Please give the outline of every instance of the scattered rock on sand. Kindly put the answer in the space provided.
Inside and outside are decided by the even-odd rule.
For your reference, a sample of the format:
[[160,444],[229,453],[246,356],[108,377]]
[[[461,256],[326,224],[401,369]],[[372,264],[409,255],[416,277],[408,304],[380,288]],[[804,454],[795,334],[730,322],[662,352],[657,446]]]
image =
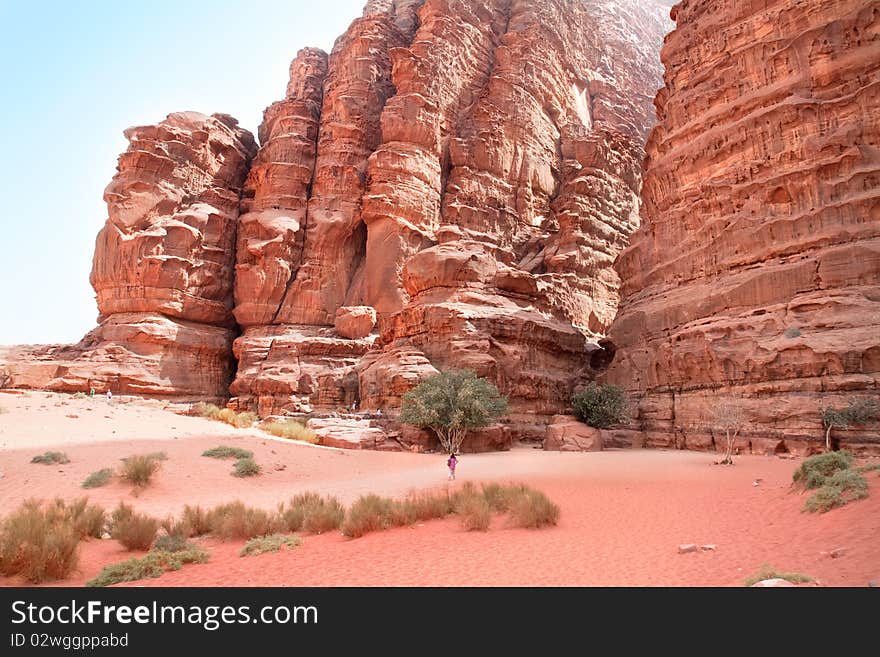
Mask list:
[[771,578],[773,579],[762,580],[752,585],[752,587],[795,587],[795,584],[787,580],[779,578]]
[[838,558],[845,555],[848,549],[844,548],[839,548],[832,550],[830,553],[830,557],[834,559]]
[[703,551],[713,551],[717,548],[715,544],[705,544],[700,546],[700,550]]
[[692,552],[696,552],[698,548],[696,544],[680,544],[678,550],[679,554],[689,553]]

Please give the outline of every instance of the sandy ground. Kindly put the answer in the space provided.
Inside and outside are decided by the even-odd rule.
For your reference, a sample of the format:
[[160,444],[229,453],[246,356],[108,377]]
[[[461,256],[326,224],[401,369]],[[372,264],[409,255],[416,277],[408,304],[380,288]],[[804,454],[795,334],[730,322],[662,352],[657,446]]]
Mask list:
[[[510,528],[499,515],[488,532],[464,532],[455,518],[348,539],[337,533],[304,537],[303,545],[295,550],[244,558],[238,556],[242,543],[197,539],[211,553],[211,560],[134,586],[738,586],[765,562],[780,570],[808,574],[827,586],[866,586],[880,575],[880,476],[869,472],[871,497],[823,515],[802,513],[804,496],[790,487],[791,475],[800,461],[741,455],[733,467],[713,465],[718,455],[664,450],[611,450],[595,453],[552,453],[521,446],[508,452],[462,456],[456,482],[448,484],[443,455],[338,450],[308,446],[205,420],[174,415],[154,402],[92,399],[33,392],[26,395],[0,394],[0,512],[6,514],[27,498],[86,496],[109,509],[122,499],[159,518],[177,512],[186,504],[212,505],[237,499],[269,510],[296,493],[308,490],[334,496],[347,505],[366,492],[399,497],[414,489],[437,488],[491,480],[525,482],[546,492],[562,509],[559,526],[538,531]],[[79,486],[90,472],[115,465],[127,455],[159,451],[168,455],[153,484],[138,494],[118,480],[103,488],[84,490]],[[81,585],[107,564],[133,556],[113,540],[83,542],[79,573],[60,585]],[[240,479],[231,476],[232,462],[201,457],[203,450],[221,444],[250,448],[265,471],[260,477]],[[31,465],[30,458],[50,447],[65,451],[72,462],[66,465]],[[679,544],[715,544],[714,550],[679,555]],[[0,578],[0,585],[27,584],[18,578]],[[842,555],[832,559],[829,552],[842,549]]]

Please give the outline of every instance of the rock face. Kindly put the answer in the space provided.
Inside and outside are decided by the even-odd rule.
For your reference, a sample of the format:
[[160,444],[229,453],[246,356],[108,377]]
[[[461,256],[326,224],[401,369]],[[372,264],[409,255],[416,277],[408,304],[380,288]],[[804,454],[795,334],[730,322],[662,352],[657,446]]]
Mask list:
[[130,148],[120,156],[116,175],[104,193],[110,216],[97,238],[91,281],[97,295],[100,325],[75,346],[51,346],[19,351],[6,367],[10,384],[57,390],[87,390],[191,398],[225,397],[232,374],[231,346],[236,330],[232,315],[234,248],[241,188],[257,146],[251,135],[225,114],[173,113],[158,124],[127,129]]
[[[657,53],[668,24],[661,3],[548,0],[540,3],[503,0],[430,0],[407,2],[373,1],[338,41],[328,59],[315,50],[302,50],[292,65],[287,98],[268,109],[260,133],[263,144],[248,178],[238,239],[234,314],[244,333],[234,343],[239,365],[230,404],[267,413],[326,411],[357,401],[363,410],[395,409],[404,393],[430,374],[445,368],[470,368],[494,381],[510,401],[514,419],[501,442],[509,445],[510,435],[541,438],[551,415],[565,410],[573,387],[591,375],[591,355],[604,353],[596,341],[611,323],[617,303],[618,277],[610,266],[637,225],[643,144],[653,120],[651,98],[661,79]],[[351,306],[375,309],[379,332],[352,324]]]
[[32,356],[56,369],[48,386],[70,387],[94,380],[97,362],[123,392],[231,396],[230,406],[270,415],[334,411],[351,404],[393,418],[403,393],[442,368],[469,368],[491,379],[510,400],[511,421],[472,440],[470,449],[505,447],[520,436],[541,440],[551,416],[567,410],[572,389],[593,376],[614,355],[597,342],[611,324],[617,304],[619,279],[611,265],[638,224],[643,146],[655,117],[651,100],[662,79],[658,53],[669,24],[667,7],[658,0],[369,0],[363,13],[337,41],[331,55],[306,47],[292,61],[286,95],[264,111],[259,150],[230,117],[174,113],[159,125],[129,130],[130,146],[106,195],[111,217],[98,238],[92,282],[98,295],[101,326],[73,351],[47,348]]
[[[672,10],[679,27],[667,37],[661,56],[666,69],[665,85],[656,98],[658,123],[648,142],[641,226],[615,266],[622,279],[622,302],[606,348],[617,353],[605,380],[625,386],[638,400],[638,425],[650,446],[711,447],[723,434],[713,425],[712,410],[725,400],[740,406],[747,416],[738,441],[739,449],[758,452],[809,451],[823,442],[820,406],[839,406],[852,397],[880,395],[880,113],[880,5],[871,0],[831,0],[822,3],[776,0],[772,2],[682,2]],[[880,451],[880,428],[876,425],[836,433],[842,444],[858,451]]]

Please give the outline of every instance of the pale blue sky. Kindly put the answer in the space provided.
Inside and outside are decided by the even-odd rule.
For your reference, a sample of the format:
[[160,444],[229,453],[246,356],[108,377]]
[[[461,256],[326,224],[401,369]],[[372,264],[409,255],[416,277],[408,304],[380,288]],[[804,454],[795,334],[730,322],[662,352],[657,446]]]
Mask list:
[[0,344],[76,342],[96,324],[97,308],[89,281],[95,238],[107,216],[101,194],[115,172],[117,156],[128,145],[122,134],[125,127],[157,122],[173,111],[226,112],[255,134],[264,108],[285,93],[289,62],[303,46],[317,46],[330,52],[334,41],[362,11],[364,0],[45,0],[0,0],[0,186],[3,202],[0,221]]

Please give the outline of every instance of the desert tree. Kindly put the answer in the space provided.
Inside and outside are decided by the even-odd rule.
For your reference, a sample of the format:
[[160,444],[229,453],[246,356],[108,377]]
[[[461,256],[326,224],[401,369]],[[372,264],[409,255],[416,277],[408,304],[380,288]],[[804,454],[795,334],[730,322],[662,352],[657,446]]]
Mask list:
[[400,419],[405,423],[432,430],[436,433],[443,449],[448,453],[458,452],[469,431],[485,427],[507,412],[507,401],[493,384],[469,370],[449,370],[429,377],[403,395]]
[[574,414],[578,419],[592,427],[605,428],[626,422],[629,418],[629,406],[624,389],[610,384],[598,385],[593,381],[582,390],[573,395],[571,402]]
[[733,461],[732,457],[735,441],[742,426],[746,418],[746,414],[741,407],[731,400],[724,400],[715,404],[710,414],[713,427],[724,432],[725,436],[725,457],[719,462],[722,464],[732,465]]
[[864,398],[860,399],[851,399],[846,406],[841,408],[827,407],[821,409],[821,414],[823,425],[826,429],[825,436],[826,450],[831,451],[831,433],[834,428],[845,430],[852,425],[859,425],[880,418],[880,402],[874,398]]

